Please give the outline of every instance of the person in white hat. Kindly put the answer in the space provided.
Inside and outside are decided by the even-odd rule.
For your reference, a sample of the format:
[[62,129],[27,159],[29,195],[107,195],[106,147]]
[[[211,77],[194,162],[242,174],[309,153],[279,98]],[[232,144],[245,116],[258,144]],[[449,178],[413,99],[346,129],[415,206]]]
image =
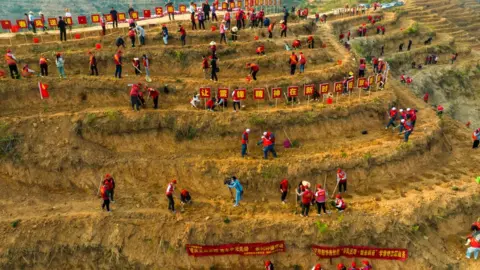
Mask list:
[[394,129],[396,125],[395,126],[395,121],[397,117],[397,111],[395,107],[392,107],[392,108],[389,113],[389,117],[390,119],[388,123],[385,128],[386,129],[387,129],[391,126],[393,126]]
[[235,26],[231,28],[231,35],[232,41],[237,41],[237,36],[238,28],[239,27]]
[[248,127],[242,134],[242,141],[241,139],[242,144],[242,148],[241,153],[243,158],[247,153],[248,137],[250,130]]
[[28,16],[28,22],[30,26],[32,29],[33,33],[36,33],[36,28],[34,23],[34,19],[35,19],[33,14],[35,14],[31,11],[29,11]]

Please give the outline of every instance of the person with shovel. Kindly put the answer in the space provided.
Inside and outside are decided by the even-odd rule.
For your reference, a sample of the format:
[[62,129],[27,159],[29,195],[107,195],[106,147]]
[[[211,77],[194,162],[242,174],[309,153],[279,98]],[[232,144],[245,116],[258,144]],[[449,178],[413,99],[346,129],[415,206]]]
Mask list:
[[158,102],[159,94],[158,90],[157,90],[153,88],[149,87],[150,88],[147,88],[149,96],[148,95],[149,99],[151,97],[153,101],[154,106],[153,107],[154,109],[158,109]]
[[141,74],[140,66],[140,62],[139,58],[135,57],[132,61],[132,65],[134,68],[135,73],[137,76]]
[[138,111],[140,110],[139,106],[140,108],[139,92],[141,91],[140,87],[142,87],[142,83],[137,83],[139,84],[130,84],[127,86],[131,86],[131,90],[130,93],[132,110],[135,111],[135,110]]
[[108,189],[107,190],[109,198],[111,202],[115,202],[114,199],[115,179],[114,181],[114,179],[110,174],[106,174],[106,175],[104,179],[104,185],[107,185]]
[[128,32],[128,35],[131,41],[132,46],[131,46],[132,48],[135,47],[136,35],[136,33],[133,27],[131,27]]
[[258,145],[262,144],[263,146],[264,159],[268,159],[268,152],[271,152],[274,158],[277,158],[277,154],[276,154],[272,140],[268,137],[264,135],[265,136],[262,136],[260,141],[256,144]]
[[151,81],[150,76],[150,72],[149,68],[150,66],[150,62],[146,54],[143,54],[142,58],[143,64],[145,70],[146,76],[146,81]]
[[107,212],[110,212],[110,200],[109,195],[107,190],[109,189],[108,184],[103,184],[100,189],[100,194],[103,200],[102,209],[102,210],[106,208]]
[[235,197],[235,204],[232,206],[236,207],[239,206],[240,201],[243,197],[243,188],[241,184],[237,178],[235,177],[237,176],[232,176],[232,181],[227,185],[229,189],[230,188],[235,188],[236,192]]

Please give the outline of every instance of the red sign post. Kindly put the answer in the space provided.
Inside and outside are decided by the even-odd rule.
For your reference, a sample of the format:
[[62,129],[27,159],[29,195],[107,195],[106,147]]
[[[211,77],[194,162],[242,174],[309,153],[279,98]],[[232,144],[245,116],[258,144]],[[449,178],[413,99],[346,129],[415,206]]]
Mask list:
[[93,14],[92,13],[91,18],[92,23],[99,23],[100,21],[100,15],[98,14]]
[[158,16],[163,16],[163,7],[155,7],[155,14]]
[[151,10],[143,10],[143,14],[144,18],[151,18]]
[[205,109],[207,108],[206,105],[207,107],[206,102],[207,104],[206,99],[211,97],[211,88],[209,87],[202,87],[199,89],[200,97],[201,98],[205,99],[204,100],[205,105]]
[[253,91],[254,95],[254,99],[257,100],[257,110],[259,110],[259,104],[258,100],[264,100],[265,98],[265,88],[255,88]]

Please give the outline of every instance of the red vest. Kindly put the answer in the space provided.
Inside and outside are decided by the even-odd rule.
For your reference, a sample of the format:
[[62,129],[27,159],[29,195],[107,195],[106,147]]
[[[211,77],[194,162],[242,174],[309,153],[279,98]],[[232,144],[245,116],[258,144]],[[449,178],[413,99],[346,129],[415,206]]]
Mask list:
[[302,203],[304,204],[308,204],[312,201],[313,195],[311,191],[307,190],[303,192],[302,199]]
[[243,132],[242,137],[242,144],[247,144],[248,140],[248,134],[245,130],[245,132]]

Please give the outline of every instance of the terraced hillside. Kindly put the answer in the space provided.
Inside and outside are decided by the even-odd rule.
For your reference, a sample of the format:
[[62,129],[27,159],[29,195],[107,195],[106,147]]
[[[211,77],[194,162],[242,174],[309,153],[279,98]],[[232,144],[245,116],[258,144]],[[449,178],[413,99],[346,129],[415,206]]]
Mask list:
[[[473,179],[478,176],[479,152],[471,149],[471,129],[464,124],[466,118],[478,125],[474,104],[478,90],[478,49],[473,30],[444,31],[434,22],[437,17],[455,29],[458,22],[443,14],[441,8],[454,4],[437,1],[434,9],[413,1],[397,12],[380,11],[352,17],[329,16],[328,24],[290,18],[287,38],[280,38],[279,24],[270,40],[265,28],[240,30],[238,42],[217,45],[220,71],[218,83],[203,79],[201,59],[210,52],[208,43],[219,38],[218,32],[187,30],[187,46],[180,46],[177,23],[166,22],[171,34],[169,45],[163,46],[158,25],[147,28],[147,46],[124,49],[125,62],[147,53],[151,58],[152,87],[171,89],[168,93],[160,92],[160,109],[151,109],[151,101],[139,112],[133,112],[129,104],[129,84],[143,81],[143,76],[135,76],[131,67],[125,65],[126,75],[121,80],[113,77],[116,32],[101,39],[72,40],[61,44],[46,38],[43,44],[11,47],[21,62],[36,70],[40,52],[47,56],[59,51],[65,54],[67,79],[61,80],[54,75],[39,79],[50,86],[51,99],[39,100],[36,79],[1,79],[0,122],[1,155],[0,172],[0,269],[66,269],[263,269],[263,260],[270,258],[278,269],[310,269],[316,263],[322,263],[325,269],[335,269],[335,265],[348,259],[319,260],[310,249],[312,244],[390,247],[409,249],[409,259],[405,262],[373,260],[374,269],[479,269],[479,262],[465,259],[464,239],[480,210],[478,186]],[[308,100],[302,95],[294,105],[285,100],[254,101],[251,94],[254,87],[281,87],[343,80],[350,70],[356,72],[360,59],[379,55],[382,44],[385,48],[384,57],[391,67],[385,90],[374,86],[368,91],[355,89],[350,95],[333,95],[333,104],[327,104],[326,99]],[[301,180],[325,184],[332,197],[336,182],[335,173],[340,166],[349,174],[349,190],[344,196],[349,206],[345,213],[303,218],[297,215],[293,189]],[[230,256],[195,258],[187,256],[184,245],[262,242],[285,240],[287,251],[266,257]],[[240,112],[234,113],[231,107],[214,112],[191,108],[189,99],[204,86],[237,88],[248,86],[249,95]],[[418,109],[418,120],[408,143],[395,131],[385,129],[390,106]],[[309,34],[315,37],[315,49],[301,48],[308,60],[305,73],[290,76],[287,61],[291,53],[283,47],[297,38],[305,44]],[[168,211],[164,190],[171,179],[178,179],[178,189],[187,188],[195,201],[174,214]],[[338,40],[339,34],[354,30],[367,21],[368,15],[383,16],[381,23],[387,27],[386,35],[376,35],[374,26],[369,26],[367,37],[354,37],[350,52]],[[116,199],[111,213],[101,212],[98,184],[107,172],[116,178]],[[278,159],[263,160],[261,147],[254,145],[266,129],[276,133]],[[245,187],[245,197],[239,207],[232,207],[230,193],[222,182],[224,178],[235,174]],[[100,77],[88,76],[88,51],[100,42],[104,48],[96,52]],[[436,53],[441,59],[437,65],[427,65],[419,70],[409,68],[412,61],[421,62],[428,53]],[[286,204],[281,204],[277,185],[285,176],[292,187]],[[248,157],[240,157],[240,137],[245,128],[251,128]],[[249,61],[260,65],[257,81],[246,83]],[[409,86],[400,83],[398,77],[407,72],[415,81]],[[445,104],[447,116],[438,117],[432,105]],[[398,52],[398,43],[413,41],[412,50]],[[261,44],[265,44],[266,56],[256,56],[255,49]],[[292,148],[281,147],[287,135],[296,145]],[[460,54],[453,67],[448,58],[453,51]],[[420,98],[428,90],[431,98],[428,104]],[[326,224],[327,230],[320,230],[317,221]],[[433,42],[424,46],[423,42],[430,35]],[[453,111],[455,102],[464,106]],[[369,64],[366,75],[374,75]],[[278,22],[281,15],[271,15]],[[455,4],[463,10],[469,7]]]

